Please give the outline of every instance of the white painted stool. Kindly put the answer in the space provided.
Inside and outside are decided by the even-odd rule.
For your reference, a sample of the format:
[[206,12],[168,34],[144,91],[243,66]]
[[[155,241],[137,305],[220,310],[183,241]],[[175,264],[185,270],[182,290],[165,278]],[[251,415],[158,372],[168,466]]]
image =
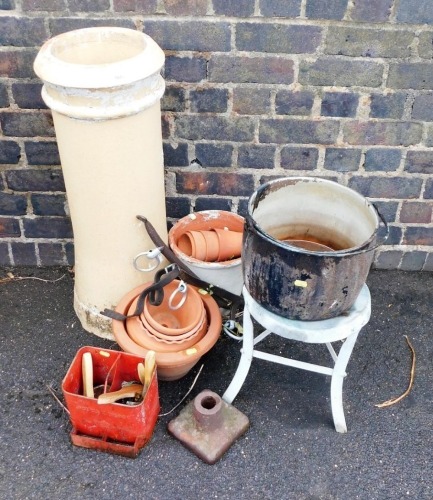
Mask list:
[[[253,299],[244,286],[243,293],[245,304],[243,318],[243,345],[239,365],[232,381],[223,396],[224,401],[231,403],[239,392],[248,374],[253,357],[280,364],[331,376],[331,404],[334,423],[337,432],[347,432],[342,397],[343,380],[346,375],[345,371],[358,335],[363,326],[368,323],[371,312],[371,299],[368,287],[364,285],[357,299],[351,309],[345,314],[338,317],[319,321],[305,321],[291,320],[275,314],[265,309]],[[309,343],[326,344],[334,362],[333,368],[300,361],[255,350],[254,346],[267,337],[271,332],[284,338]],[[251,315],[265,330],[255,338]],[[331,343],[337,341],[344,341],[337,355]]]

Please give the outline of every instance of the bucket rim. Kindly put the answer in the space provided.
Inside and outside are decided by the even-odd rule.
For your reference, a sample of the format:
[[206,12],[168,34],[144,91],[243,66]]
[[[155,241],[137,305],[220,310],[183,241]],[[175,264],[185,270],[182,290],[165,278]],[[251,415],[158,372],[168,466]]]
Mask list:
[[[270,240],[282,249],[288,249],[302,254],[319,257],[327,257],[329,258],[351,256],[372,251],[382,243],[376,244],[376,238],[380,225],[380,220],[385,221],[378,211],[377,207],[365,197],[356,191],[335,181],[318,177],[296,176],[287,176],[268,181],[264,183],[256,189],[250,197],[245,218],[246,226],[253,226],[256,231],[264,237]],[[375,217],[375,228],[371,236],[361,244],[347,249],[328,252],[313,251],[291,245],[287,242],[283,242],[274,237],[261,228],[254,218],[253,213],[257,207],[259,202],[263,199],[266,191],[271,192],[271,188],[276,185],[281,184],[286,185],[299,183],[297,182],[315,182],[337,186],[343,190],[349,191],[368,207]]]

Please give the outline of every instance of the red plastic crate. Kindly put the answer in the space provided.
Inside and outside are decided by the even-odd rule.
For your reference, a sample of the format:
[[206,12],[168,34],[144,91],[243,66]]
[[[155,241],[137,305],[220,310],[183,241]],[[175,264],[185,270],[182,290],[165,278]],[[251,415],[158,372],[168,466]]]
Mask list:
[[142,357],[122,352],[86,346],[78,351],[62,382],[62,389],[72,424],[71,439],[74,445],[110,452],[134,458],[150,439],[154,430],[160,409],[157,378],[155,369],[149,388],[143,400],[139,405],[130,406],[118,403],[113,403],[102,405],[98,404],[97,399],[83,396],[82,367],[82,357],[85,352],[90,352],[92,356],[94,381],[94,386],[101,385],[107,382],[113,392],[120,389],[122,381],[139,381],[137,369],[137,364],[144,361]]

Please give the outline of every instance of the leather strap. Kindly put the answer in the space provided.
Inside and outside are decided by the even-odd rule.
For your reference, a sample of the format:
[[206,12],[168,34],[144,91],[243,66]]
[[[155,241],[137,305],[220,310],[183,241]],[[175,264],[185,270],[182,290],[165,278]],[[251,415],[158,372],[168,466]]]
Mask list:
[[100,313],[112,319],[123,321],[129,318],[142,315],[144,307],[144,303],[147,296],[151,304],[157,306],[162,303],[164,296],[164,292],[163,288],[175,279],[179,277],[180,273],[178,267],[173,265],[171,270],[167,272],[164,268],[156,273],[153,284],[143,290],[139,295],[134,313],[127,315],[122,314],[110,309],[106,309]]

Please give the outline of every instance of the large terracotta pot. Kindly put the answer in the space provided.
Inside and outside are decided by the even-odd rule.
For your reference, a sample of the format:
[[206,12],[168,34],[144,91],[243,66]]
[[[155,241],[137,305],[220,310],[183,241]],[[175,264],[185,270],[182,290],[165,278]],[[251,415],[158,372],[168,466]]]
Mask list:
[[[156,359],[159,380],[169,381],[176,380],[184,376],[192,369],[202,356],[208,352],[218,340],[222,326],[222,315],[216,302],[211,296],[206,294],[201,296],[206,312],[209,326],[207,332],[201,340],[191,347],[177,352],[156,352]],[[135,343],[129,335],[126,326],[126,321],[113,320],[112,325],[113,333],[116,340],[120,347],[126,352],[145,357],[149,350]],[[116,308],[116,312],[126,315],[133,301],[149,284],[138,287],[127,293],[120,301]]]

